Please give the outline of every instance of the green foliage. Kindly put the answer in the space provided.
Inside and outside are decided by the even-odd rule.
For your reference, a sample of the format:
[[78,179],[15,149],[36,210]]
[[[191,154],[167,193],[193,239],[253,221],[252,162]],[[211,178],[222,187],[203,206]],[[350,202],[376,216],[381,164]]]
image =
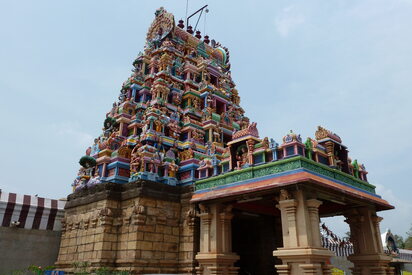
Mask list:
[[90,274],[101,275],[129,275],[130,273],[126,271],[112,271],[106,267],[102,267],[97,269],[93,272],[88,271],[90,264],[89,262],[76,262],[72,264],[72,265],[75,270],[74,269],[74,274],[77,275],[86,275]]
[[404,248],[407,249],[412,249],[412,225],[408,232],[406,232],[406,238],[404,240]]
[[90,265],[89,262],[74,262],[72,265],[74,269],[74,274],[77,275],[85,275],[90,274],[87,270],[87,269]]
[[[71,265],[74,269],[74,274],[77,275],[92,275],[90,274],[97,275],[128,275],[131,274],[127,271],[112,271],[105,267],[102,267],[97,269],[93,272],[88,271],[90,264],[89,262],[75,262]],[[27,273],[27,271],[29,271],[33,274],[40,275],[44,274],[45,271],[57,269],[53,266],[49,266],[43,267],[35,265],[30,265],[27,269],[23,270],[17,270],[9,271],[6,273],[1,273],[0,275],[23,275]]]
[[100,268],[95,271],[96,275],[110,275],[111,273],[111,271],[107,268],[104,267]]
[[127,275],[130,273],[126,271],[110,271],[109,269],[102,267],[104,268],[100,268],[95,271],[95,274],[98,275]]
[[86,155],[86,156],[81,157],[80,161],[79,159],[79,164],[85,168],[89,168],[94,166],[96,165],[96,161],[93,157],[89,156]]
[[114,126],[114,127],[118,125],[118,124],[115,118],[109,117],[107,117],[104,122],[104,129],[107,129],[105,130],[109,129]]
[[396,235],[394,235],[394,238],[397,248],[404,249],[405,247],[405,242],[402,236]]
[[397,247],[400,249],[408,249],[412,250],[412,225],[408,232],[406,232],[406,235],[404,239],[403,237],[398,235],[394,235],[395,242]]
[[6,273],[1,273],[0,275],[23,275],[27,272],[24,270],[11,270],[13,271],[9,271]]
[[49,270],[53,270],[56,268],[53,266],[47,266],[43,267],[35,265],[32,265],[28,267],[27,270],[39,275],[43,274],[45,271]]
[[412,236],[410,236],[407,238],[406,239],[404,243],[404,248],[407,249],[412,249]]

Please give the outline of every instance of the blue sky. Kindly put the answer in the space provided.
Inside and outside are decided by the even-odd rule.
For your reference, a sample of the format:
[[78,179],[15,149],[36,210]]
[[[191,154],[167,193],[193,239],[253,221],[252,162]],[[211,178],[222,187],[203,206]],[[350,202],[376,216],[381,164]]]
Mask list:
[[[278,142],[291,129],[305,137],[313,136],[317,126],[321,125],[339,134],[349,148],[351,157],[365,163],[371,183],[377,186],[377,192],[398,208],[380,213],[384,218],[381,229],[390,228],[395,233],[404,235],[412,223],[411,181],[412,147],[410,140],[412,132],[412,35],[412,0],[250,1],[210,1],[206,19],[200,21],[200,30],[229,48],[233,77],[241,96],[243,106],[251,120],[258,122],[261,136],[274,137]],[[79,159],[101,130],[103,118],[117,97],[122,83],[129,76],[133,60],[143,48],[146,32],[158,7],[163,6],[178,19],[185,17],[186,1],[101,1],[92,0],[22,1],[0,1],[0,114],[3,119],[0,142],[3,146],[0,162],[1,179],[0,188],[7,191],[57,198],[64,197],[71,191],[70,185],[77,172]],[[327,221],[337,233],[348,231],[341,218]],[[193,11],[207,2],[189,0],[189,11]]]

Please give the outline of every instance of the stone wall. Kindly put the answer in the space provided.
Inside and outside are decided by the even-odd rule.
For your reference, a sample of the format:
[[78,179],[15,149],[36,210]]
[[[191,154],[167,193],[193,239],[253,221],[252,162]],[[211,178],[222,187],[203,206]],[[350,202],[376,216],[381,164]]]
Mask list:
[[41,230],[4,227],[0,227],[0,274],[11,274],[11,271],[27,269],[28,266],[33,265],[46,266],[53,265],[56,260],[59,248],[60,240],[60,232],[45,230]]
[[117,243],[112,243],[112,249],[117,250],[116,266],[121,267],[132,267],[136,271],[141,271],[145,273],[156,273],[160,272],[167,273],[171,273],[176,272],[178,264],[179,240],[179,224],[180,204],[176,202],[165,201],[157,199],[139,197],[121,203],[122,210],[123,222],[119,228]]
[[148,181],[140,181],[135,183],[123,184],[104,184],[72,194],[68,198],[63,226],[61,246],[57,263],[59,267],[69,272],[73,270],[73,262],[89,262],[92,270],[99,267],[110,267],[116,270],[127,270],[136,274],[165,273],[173,274],[181,273],[192,274],[194,269],[194,256],[196,252],[195,236],[196,228],[195,212],[190,205],[191,190],[187,188],[176,187]]
[[179,268],[178,272],[186,274],[194,274],[194,268],[197,263],[195,260],[196,255],[199,250],[199,236],[200,232],[199,223],[194,207],[190,204],[190,200],[192,196],[192,192],[182,192],[180,204],[181,205],[179,231],[180,229],[179,256]]

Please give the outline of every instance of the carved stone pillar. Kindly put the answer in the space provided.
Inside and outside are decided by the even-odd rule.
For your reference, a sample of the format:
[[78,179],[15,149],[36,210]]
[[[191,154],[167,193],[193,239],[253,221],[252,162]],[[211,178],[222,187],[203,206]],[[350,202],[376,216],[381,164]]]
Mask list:
[[383,218],[376,216],[376,212],[374,209],[366,207],[360,207],[362,208],[353,209],[345,213],[346,221],[349,224],[351,233],[351,240],[354,245],[354,254],[348,257],[349,260],[354,263],[353,274],[356,275],[393,275],[393,269],[388,266],[392,258],[384,254],[380,236],[379,223]]
[[320,218],[319,217],[319,207],[322,203],[321,201],[314,199],[309,199],[311,200],[307,200],[308,214],[309,212],[310,223],[312,227],[312,245],[315,247],[322,247],[321,242],[321,237],[319,227]]
[[303,274],[314,275],[318,275],[320,270],[322,273],[322,265],[320,264],[300,264],[299,266],[303,272]]
[[200,208],[200,212],[198,215],[200,219],[200,253],[204,253],[209,251],[210,249],[210,236],[209,238],[210,232],[210,227],[212,214],[209,212],[209,208],[206,206],[200,203],[199,208]]
[[276,265],[276,270],[279,275],[289,275],[290,273],[290,266],[286,264],[287,265]]
[[330,167],[331,166],[335,166],[334,151],[334,143],[330,141],[327,141],[325,144],[326,150],[328,157]]
[[328,264],[324,264],[326,265],[323,265],[323,275],[332,275],[332,270],[333,266]]
[[232,206],[226,206],[218,204],[207,205],[199,205],[201,212],[199,215],[200,219],[200,252],[196,255],[196,259],[199,263],[199,267],[196,269],[197,275],[233,275],[238,274],[238,268],[233,265],[240,258],[236,254],[232,253],[231,242],[231,220],[233,216],[231,212]]
[[235,153],[232,152],[232,149],[230,144],[229,146],[228,144],[227,149],[229,153],[230,158],[229,163],[229,171],[232,171],[236,166],[236,162],[235,164],[236,159],[235,157]]
[[248,163],[249,165],[253,165],[254,163],[254,159],[253,155],[254,149],[254,142],[255,144],[254,140],[250,139],[246,141],[247,146],[248,154],[247,153]]
[[318,274],[330,274],[330,266],[326,264],[333,253],[328,250],[321,247],[320,238],[319,216],[318,209],[322,202],[315,199],[306,199],[304,191],[301,190],[290,193],[285,190],[281,190],[278,207],[281,213],[283,240],[284,247],[274,251],[273,255],[281,259],[283,263],[282,265],[276,265],[277,273],[286,275]]
[[233,215],[231,211],[233,207],[234,206],[230,205],[226,207],[222,213],[220,213],[220,219],[222,226],[222,252],[225,253],[231,253],[232,246],[232,242],[231,233],[232,232],[231,227],[231,221],[233,217]]
[[282,224],[282,229],[283,235],[284,247],[297,247],[298,245],[297,233],[296,218],[297,200],[288,199],[288,200],[279,201],[279,205],[277,207],[281,210]]

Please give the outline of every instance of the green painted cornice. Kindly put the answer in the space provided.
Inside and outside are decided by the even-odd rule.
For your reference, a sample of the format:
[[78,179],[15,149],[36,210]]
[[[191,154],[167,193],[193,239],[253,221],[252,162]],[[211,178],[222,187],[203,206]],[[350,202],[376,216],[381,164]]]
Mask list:
[[276,161],[256,166],[233,171],[213,177],[197,181],[195,185],[197,190],[201,190],[229,184],[261,177],[272,175],[303,168],[321,175],[340,181],[357,188],[373,193],[375,193],[375,186],[356,178],[353,176],[336,169],[331,168],[327,166],[308,159],[302,156],[298,156],[290,158]]

